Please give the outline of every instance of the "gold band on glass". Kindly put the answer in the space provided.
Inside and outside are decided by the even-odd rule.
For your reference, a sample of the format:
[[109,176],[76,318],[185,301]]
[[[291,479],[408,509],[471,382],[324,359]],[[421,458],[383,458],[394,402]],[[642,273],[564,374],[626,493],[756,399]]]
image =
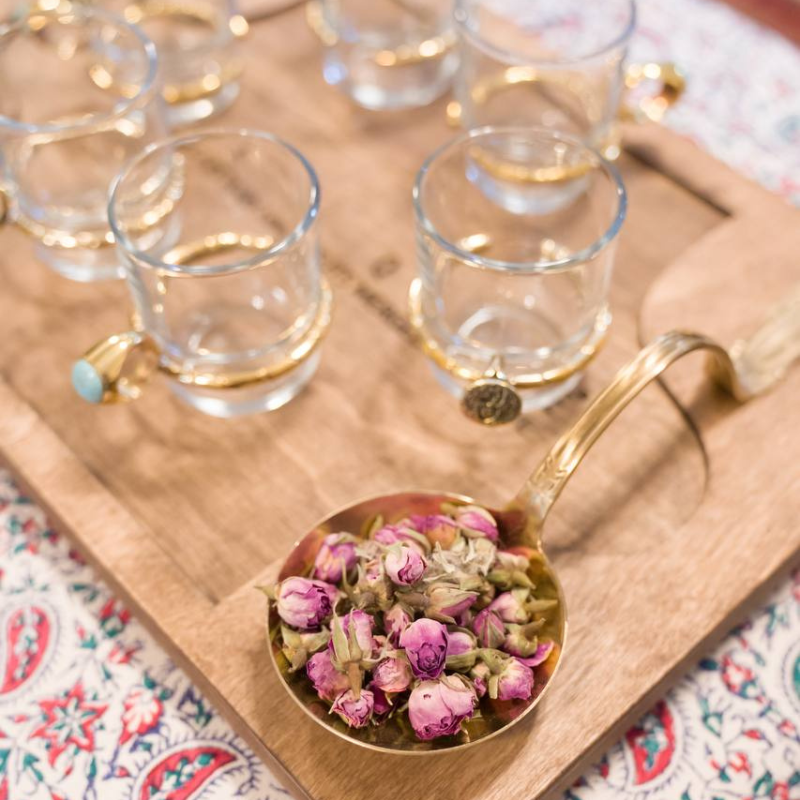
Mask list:
[[[219,23],[219,15],[214,8],[195,2],[176,0],[141,0],[126,7],[122,15],[130,24],[139,24],[146,20],[161,17],[186,17],[215,29]],[[165,83],[161,90],[164,100],[171,105],[178,105],[214,96],[226,85],[238,79],[243,71],[243,62],[239,59],[233,59],[215,72],[208,72],[195,80],[178,83]],[[101,64],[96,64],[90,70],[90,76],[96,85],[104,89],[115,88],[127,97],[135,95],[139,87],[118,84],[112,74]],[[249,25],[242,15],[232,15],[226,23],[234,38],[241,39],[248,33]]]
[[[456,41],[454,34],[449,33],[427,39],[414,45],[403,44],[393,49],[382,49],[375,52],[372,59],[378,66],[391,68],[413,65],[442,58],[455,47]],[[306,18],[309,26],[324,44],[330,48],[338,43],[338,35],[328,23],[325,18],[322,3],[318,0],[311,0],[306,5]],[[399,5],[405,7],[401,0],[393,0]]]
[[[650,62],[642,64],[631,64],[626,68],[624,81],[627,91],[634,89],[646,80],[651,80],[659,84],[660,88],[656,93],[644,96],[631,105],[624,103],[619,110],[619,116],[624,119],[660,121],[669,107],[675,104],[684,92],[687,80],[675,64]],[[471,102],[477,106],[485,105],[493,96],[518,86],[540,84],[554,84],[566,89],[581,99],[583,108],[590,108],[592,92],[580,76],[567,72],[556,72],[528,66],[512,66],[501,72],[478,81],[471,89]],[[456,100],[447,105],[448,122],[453,125],[461,125],[462,107]]]
[[463,366],[455,357],[449,355],[429,332],[425,324],[421,301],[422,281],[417,278],[412,281],[409,292],[409,315],[411,326],[423,351],[439,368],[467,384],[462,402],[462,408],[469,417],[486,425],[500,425],[514,420],[521,411],[521,403],[518,392],[564,382],[584,369],[593,359],[604,343],[607,329],[595,331],[592,337],[581,347],[575,360],[570,365],[517,376],[508,376],[502,370],[501,359],[496,358],[486,371]]
[[[332,290],[324,276],[321,280],[321,294],[315,317],[305,334],[284,359],[268,366],[220,374],[183,369],[161,359],[156,344],[141,328],[141,324],[135,316],[134,323],[137,329],[108,337],[90,348],[77,363],[84,384],[96,390],[88,394],[73,382],[80,395],[93,402],[111,403],[134,399],[141,394],[144,384],[157,369],[180,383],[213,390],[242,388],[281,377],[301,365],[316,349],[323,339],[330,325],[333,301]],[[204,256],[235,248],[251,249],[257,251],[266,249],[274,244],[274,238],[224,232],[198,241],[176,246],[165,255],[163,262],[176,265],[184,264]],[[128,365],[135,357],[137,365],[134,382]],[[204,276],[175,274],[170,277],[202,279]],[[155,354],[155,358],[140,359],[142,353]]]

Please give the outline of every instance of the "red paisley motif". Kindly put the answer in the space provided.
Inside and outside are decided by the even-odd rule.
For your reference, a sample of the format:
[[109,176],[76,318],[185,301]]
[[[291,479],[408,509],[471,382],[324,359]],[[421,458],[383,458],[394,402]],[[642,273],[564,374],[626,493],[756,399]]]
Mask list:
[[180,770],[183,765],[196,763],[200,766],[193,772],[187,781],[170,792],[168,800],[187,800],[207,782],[213,774],[226,765],[235,760],[235,756],[226,750],[212,746],[197,746],[171,753],[155,765],[146,776],[139,792],[139,800],[148,800],[163,784],[166,773]]
[[644,719],[642,724],[629,730],[625,736],[626,742],[633,756],[635,771],[635,785],[641,785],[647,783],[662,775],[672,761],[675,751],[676,741],[673,716],[666,702],[661,700]]
[[[5,634],[7,658],[3,673],[3,680],[0,686],[0,695],[9,693],[17,689],[32,677],[42,662],[46,653],[51,633],[51,624],[45,611],[38,607],[32,606],[25,608],[20,608],[12,612],[7,622]],[[29,641],[22,640],[26,630],[31,636]]]

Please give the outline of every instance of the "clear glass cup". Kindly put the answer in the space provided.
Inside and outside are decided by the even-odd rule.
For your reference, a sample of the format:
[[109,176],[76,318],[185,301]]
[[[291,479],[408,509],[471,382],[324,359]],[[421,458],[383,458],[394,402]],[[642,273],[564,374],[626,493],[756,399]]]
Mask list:
[[[488,125],[535,125],[575,135],[612,160],[620,153],[620,116],[658,120],[683,90],[684,80],[674,65],[654,63],[624,67],[628,46],[636,24],[636,0],[604,0],[600,3],[581,0],[456,0],[454,16],[461,63],[454,82],[456,101],[451,107],[451,116],[458,116],[464,129]],[[626,90],[638,87],[638,95],[630,97],[631,106],[624,102]]]
[[427,105],[445,92],[450,86],[457,64],[457,56],[452,28],[452,0],[312,0],[307,9],[309,23],[319,35],[325,47],[323,73],[328,84],[338,86],[358,104],[370,110],[400,109]]
[[140,27],[157,46],[168,124],[172,127],[179,127],[212,117],[229,107],[239,94],[244,61],[240,40],[248,32],[248,23],[238,12],[235,0],[83,0],[97,3],[123,16],[127,21]]
[[[122,276],[105,210],[109,185],[125,161],[151,141],[165,134],[157,81],[155,46],[136,28],[103,10],[77,6],[65,13],[33,11],[0,26],[0,188],[6,196],[10,219],[34,238],[38,257],[62,275],[81,282]],[[98,87],[103,75],[113,79],[113,88]]]
[[420,169],[413,192],[417,234],[418,277],[412,284],[410,296],[411,320],[443,386],[463,399],[468,413],[486,423],[507,421],[521,411],[550,406],[572,390],[604,339],[612,317],[607,302],[617,237],[626,214],[626,194],[619,174],[600,154],[573,137],[539,128],[488,128],[472,130],[436,151]]
[[[312,377],[320,358],[319,344],[330,320],[331,292],[321,274],[317,226],[320,187],[312,167],[296,149],[272,135],[254,131],[217,131],[200,133],[152,145],[127,166],[114,183],[109,204],[109,217],[133,298],[137,322],[135,331],[113,336],[93,348],[76,366],[72,382],[82,397],[97,402],[137,397],[151,368],[141,356],[153,351],[157,368],[169,377],[169,386],[180,398],[207,414],[224,417],[275,409],[290,401]],[[178,231],[170,246],[154,245],[142,230],[145,225]]]

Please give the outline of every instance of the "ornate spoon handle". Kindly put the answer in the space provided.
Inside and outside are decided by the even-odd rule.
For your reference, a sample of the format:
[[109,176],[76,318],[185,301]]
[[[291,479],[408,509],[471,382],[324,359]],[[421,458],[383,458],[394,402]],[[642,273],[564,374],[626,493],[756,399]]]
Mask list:
[[708,350],[710,355],[708,369],[712,379],[739,401],[744,402],[772,387],[785,373],[790,364],[800,356],[800,290],[780,306],[754,336],[735,345],[730,352],[714,341],[700,334],[676,331],[663,334],[644,347],[630,363],[621,369],[609,386],[598,395],[576,422],[555,444],[519,492],[510,507],[525,510],[527,519],[526,535],[540,543],[542,526],[550,510],[579,464],[597,440],[628,404],[649,384],[681,357],[698,350]]

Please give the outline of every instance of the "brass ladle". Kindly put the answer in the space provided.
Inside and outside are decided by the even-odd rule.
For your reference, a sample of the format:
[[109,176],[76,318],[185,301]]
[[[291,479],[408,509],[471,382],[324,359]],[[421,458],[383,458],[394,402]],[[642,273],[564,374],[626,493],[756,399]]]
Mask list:
[[[328,709],[315,693],[303,671],[291,672],[278,640],[280,621],[273,603],[269,605],[268,620],[273,661],[286,688],[299,705],[318,722],[344,739],[376,750],[418,754],[469,746],[487,739],[522,719],[540,702],[560,662],[566,635],[566,605],[562,587],[543,549],[543,527],[548,514],[582,459],[617,416],[644,388],[681,357],[698,350],[709,351],[708,371],[714,382],[742,403],[772,387],[800,354],[800,290],[749,339],[738,343],[729,351],[702,334],[674,331],[658,337],[643,349],[590,404],[573,426],[557,441],[514,498],[502,510],[489,509],[498,522],[501,546],[529,557],[528,575],[537,587],[537,596],[558,598],[558,608],[551,614],[543,634],[556,642],[547,660],[535,669],[535,690],[530,700],[484,701],[480,716],[467,722],[461,735],[424,742],[417,739],[401,714],[392,716],[385,724],[351,730]],[[439,514],[442,504],[473,504],[474,499],[445,492],[412,491],[371,497],[328,516],[296,545],[278,576],[309,575],[323,536],[339,530],[365,534],[378,514],[389,522],[414,514]]]

